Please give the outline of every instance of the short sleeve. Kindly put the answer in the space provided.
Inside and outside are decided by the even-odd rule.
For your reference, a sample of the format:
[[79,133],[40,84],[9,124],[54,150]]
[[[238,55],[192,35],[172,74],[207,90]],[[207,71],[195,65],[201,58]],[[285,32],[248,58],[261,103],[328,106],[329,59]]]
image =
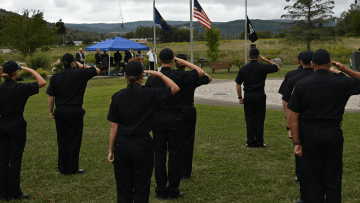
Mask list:
[[290,100],[288,104],[288,108],[292,111],[294,112],[301,113],[303,110],[303,105],[301,101],[300,89],[299,87],[295,87],[292,95]]
[[282,100],[287,101],[285,102],[289,102],[289,100],[290,100],[293,89],[292,80],[290,79],[285,86],[285,92],[284,90]]
[[186,78],[184,78],[184,82],[187,83],[194,82],[198,80],[199,78],[199,74],[197,70],[195,69],[191,70],[193,71],[187,71],[183,73],[187,73],[186,76]]
[[235,82],[240,85],[243,83],[242,73],[241,75],[242,72],[242,69],[241,67],[235,80]]
[[153,95],[155,100],[156,100],[155,104],[157,105],[163,102],[172,97],[171,87],[170,89],[170,87],[166,87],[164,88],[152,88],[153,92],[154,90],[154,95]]
[[345,78],[349,80],[347,88],[348,92],[347,91],[348,95],[347,93],[348,96],[354,95],[356,95],[360,94],[360,80],[355,78]]
[[31,96],[39,93],[39,86],[38,82],[33,82],[35,83],[22,84],[24,93],[23,92],[23,97],[26,98],[30,97]]
[[90,80],[91,78],[97,75],[97,72],[95,67],[91,67],[89,68],[84,70],[85,78],[86,81]]
[[267,73],[273,73],[278,71],[278,66],[275,64],[271,65],[267,65],[266,67]]
[[120,114],[117,109],[117,98],[114,96],[113,95],[111,102],[109,109],[109,110],[107,118],[108,120],[114,123],[119,123],[120,121]]
[[47,89],[46,94],[48,94],[50,96],[55,96],[57,95],[56,92],[54,85],[55,85],[54,82],[55,84],[54,79],[54,77],[51,77],[50,79],[50,83]]
[[196,87],[198,87],[202,85],[210,83],[209,82],[209,77],[206,75],[202,76],[204,77],[199,78],[196,82]]

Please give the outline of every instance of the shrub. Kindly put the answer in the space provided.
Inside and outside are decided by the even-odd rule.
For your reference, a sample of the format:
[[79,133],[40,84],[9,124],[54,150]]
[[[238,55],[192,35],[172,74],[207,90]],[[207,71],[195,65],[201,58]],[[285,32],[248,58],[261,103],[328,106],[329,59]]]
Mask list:
[[355,36],[354,33],[349,33],[345,34],[345,37],[354,37]]
[[48,55],[42,52],[39,52],[35,54],[26,58],[26,64],[31,68],[35,70],[37,70],[39,68],[47,69],[50,70],[51,66],[51,64],[50,59]]
[[235,56],[233,60],[232,59],[231,64],[237,66],[239,68],[240,68],[245,65],[245,60],[239,57],[240,56]]
[[5,61],[4,57],[1,55],[0,56],[0,67],[4,65]]
[[20,71],[18,76],[21,77],[28,77],[32,76],[32,74],[25,71],[26,70],[22,70]]
[[148,70],[149,68],[149,59],[150,58],[146,57],[145,56],[143,64],[144,70]]
[[278,58],[278,56],[281,52],[281,49],[278,49],[274,50],[262,50],[260,51],[260,55],[270,60],[274,58]]
[[67,41],[66,44],[67,45],[74,46],[75,44],[72,39],[71,39]]
[[38,68],[36,71],[38,74],[44,78],[47,78],[49,74],[48,72],[41,68]]
[[60,59],[59,59],[54,63],[52,64],[53,68],[52,67],[52,72],[56,73],[57,72],[62,70],[63,69],[63,65]]

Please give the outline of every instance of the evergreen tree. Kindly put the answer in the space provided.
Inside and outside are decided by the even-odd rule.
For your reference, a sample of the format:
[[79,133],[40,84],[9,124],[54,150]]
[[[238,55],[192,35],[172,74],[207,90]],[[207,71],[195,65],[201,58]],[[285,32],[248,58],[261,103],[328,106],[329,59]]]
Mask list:
[[[307,44],[307,50],[310,50],[310,45],[312,41],[321,41],[336,40],[335,36],[327,29],[324,29],[321,27],[331,22],[335,19],[331,15],[335,13],[331,10],[334,8],[334,1],[330,0],[291,0],[296,2],[291,6],[287,6],[283,9],[288,11],[288,13],[281,16],[281,18],[292,20],[292,23],[283,23],[285,24],[292,25],[292,27],[285,29],[286,35],[286,41],[291,42],[299,42]],[[289,2],[290,0],[285,0]]]
[[64,24],[64,22],[62,22],[62,18],[61,20],[60,18],[58,22],[56,22],[55,26],[57,29],[57,34],[59,35],[63,35],[63,45],[64,43],[64,36],[66,33],[67,29]]

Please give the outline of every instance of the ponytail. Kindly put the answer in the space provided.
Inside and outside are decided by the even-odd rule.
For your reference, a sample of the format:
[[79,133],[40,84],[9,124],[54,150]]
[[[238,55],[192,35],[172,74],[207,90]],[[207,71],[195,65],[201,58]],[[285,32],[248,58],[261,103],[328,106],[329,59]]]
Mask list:
[[3,73],[2,76],[5,80],[11,79],[15,74],[17,72],[13,72],[11,73]]
[[142,73],[141,75],[133,76],[127,76],[125,72],[125,77],[127,80],[129,85],[133,85],[135,82],[136,81],[142,78]]

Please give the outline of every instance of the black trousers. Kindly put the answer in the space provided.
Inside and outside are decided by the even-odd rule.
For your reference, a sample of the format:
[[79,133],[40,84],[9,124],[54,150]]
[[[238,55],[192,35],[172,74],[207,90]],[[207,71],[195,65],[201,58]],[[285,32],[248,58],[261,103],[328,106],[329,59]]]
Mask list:
[[244,105],[245,117],[247,129],[247,143],[249,147],[255,147],[263,145],[264,141],[263,137],[264,129],[264,125],[266,110],[266,97],[265,93],[261,92],[253,92],[245,91],[244,98]]
[[82,139],[83,127],[83,118],[85,111],[80,107],[60,106],[55,109],[54,116],[55,114],[55,119],[57,132],[58,148],[58,168],[60,173],[68,175],[77,173],[79,166],[79,156]]
[[184,124],[183,131],[182,152],[182,176],[189,177],[192,173],[193,154],[194,146],[195,131],[197,115],[196,108],[192,105],[188,105],[184,104],[182,110],[182,116]]
[[155,70],[155,63],[150,61],[149,62],[150,66],[150,70]]
[[[159,111],[155,112],[154,119],[153,134],[155,154],[155,177],[157,185],[155,191],[158,196],[165,197],[176,197],[180,192],[179,188],[181,176],[181,161],[182,157],[181,155],[182,137],[183,122],[181,116],[181,110],[177,111]],[[167,151],[169,152],[168,173],[166,169]],[[167,182],[169,183],[167,187]]]
[[324,193],[326,196],[326,203],[341,203],[341,186],[343,165],[342,161],[343,147],[343,134],[341,129],[339,126],[313,125],[306,125],[303,130],[303,134],[301,138],[303,152],[303,156],[306,166],[306,176],[307,194],[308,198],[306,203],[320,203],[324,202]]
[[117,190],[118,203],[145,203],[149,202],[150,189],[151,177],[153,172],[154,162],[154,154],[153,141],[150,134],[133,137],[127,137],[119,135],[116,140],[114,154],[114,168]]
[[22,116],[7,116],[3,117],[0,117],[0,198],[12,198],[19,197],[22,193],[20,186],[20,178],[22,158],[25,146],[26,140],[26,122]]

